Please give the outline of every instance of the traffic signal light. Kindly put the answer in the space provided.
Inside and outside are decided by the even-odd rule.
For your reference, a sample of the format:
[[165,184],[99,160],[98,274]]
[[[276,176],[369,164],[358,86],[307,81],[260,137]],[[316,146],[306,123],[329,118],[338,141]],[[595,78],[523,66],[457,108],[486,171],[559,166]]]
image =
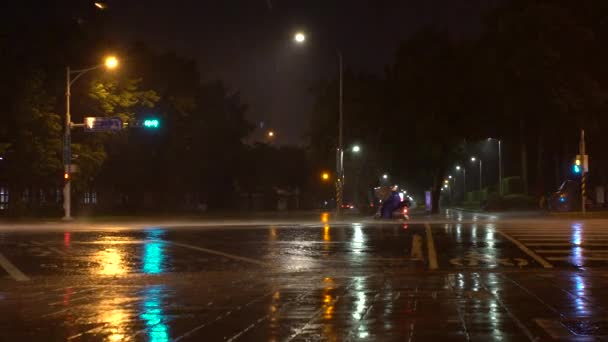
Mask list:
[[152,129],[156,129],[160,127],[160,121],[157,119],[145,119],[143,122],[143,127],[146,128]]
[[582,162],[580,157],[578,156],[577,156],[574,162],[573,167],[573,173],[576,174],[580,174],[582,170],[582,165],[581,167]]

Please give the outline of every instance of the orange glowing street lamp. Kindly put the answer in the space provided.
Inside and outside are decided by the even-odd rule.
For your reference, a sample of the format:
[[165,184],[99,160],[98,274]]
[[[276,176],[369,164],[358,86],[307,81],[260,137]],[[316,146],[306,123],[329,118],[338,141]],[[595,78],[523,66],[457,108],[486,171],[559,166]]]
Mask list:
[[328,172],[323,172],[321,175],[321,179],[324,181],[328,181],[330,178],[330,176]]

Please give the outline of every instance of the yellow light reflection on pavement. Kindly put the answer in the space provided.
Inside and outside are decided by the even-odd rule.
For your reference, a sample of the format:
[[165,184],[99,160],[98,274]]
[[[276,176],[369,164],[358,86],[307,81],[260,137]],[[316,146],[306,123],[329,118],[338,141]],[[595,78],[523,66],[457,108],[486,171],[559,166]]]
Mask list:
[[324,233],[323,240],[325,241],[329,241],[331,240],[330,233],[330,226],[326,224],[324,227]]
[[321,215],[321,222],[324,223],[328,223],[329,221],[329,213],[325,212],[324,211]]
[[99,266],[96,273],[100,275],[108,276],[112,276],[123,275],[127,273],[127,268],[124,262],[123,257],[124,252],[122,250],[115,248],[107,248],[97,252],[95,256],[95,260]]
[[[125,339],[127,331],[126,330],[129,319],[129,316],[126,310],[119,308],[122,303],[113,304],[114,300],[109,301],[102,301],[101,306],[99,319],[100,323],[105,323],[102,333],[107,336],[107,340],[112,341],[121,341]],[[108,309],[112,307],[119,307],[109,310]]]

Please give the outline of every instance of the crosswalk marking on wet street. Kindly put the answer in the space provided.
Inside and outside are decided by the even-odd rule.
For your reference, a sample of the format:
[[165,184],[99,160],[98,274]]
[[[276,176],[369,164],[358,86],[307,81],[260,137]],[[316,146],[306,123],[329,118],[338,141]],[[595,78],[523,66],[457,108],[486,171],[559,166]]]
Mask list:
[[579,267],[584,266],[590,266],[589,262],[595,262],[595,265],[600,265],[604,262],[608,262],[608,231],[604,227],[590,226],[581,223],[574,223],[570,225],[563,225],[557,224],[540,227],[531,225],[530,227],[503,227],[502,230],[516,241],[525,246],[547,261],[565,263]]
[[511,236],[499,230],[498,233],[515,244],[516,245],[525,253],[539,263],[545,268],[552,268],[553,266],[548,262],[532,251],[520,242]]
[[23,273],[1,253],[0,254],[0,265],[14,280],[19,281],[27,281],[31,279]]

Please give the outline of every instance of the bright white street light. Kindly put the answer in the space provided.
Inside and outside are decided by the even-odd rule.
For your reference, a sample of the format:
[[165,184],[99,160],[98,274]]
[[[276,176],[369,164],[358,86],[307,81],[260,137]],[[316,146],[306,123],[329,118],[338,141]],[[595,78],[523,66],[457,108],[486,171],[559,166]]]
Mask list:
[[450,179],[452,179],[452,176],[450,175],[447,177]]
[[297,32],[294,36],[294,40],[298,43],[303,43],[306,39],[306,38],[305,34],[301,32]]
[[387,178],[388,180],[388,175],[386,174],[385,174],[381,177],[386,180]]
[[456,166],[456,170],[460,170],[462,168],[460,166]]
[[355,145],[354,147],[353,145],[352,151],[355,153],[359,153],[361,151],[361,147],[359,145]]
[[474,162],[476,161],[476,158],[475,157],[471,157],[471,161]]

